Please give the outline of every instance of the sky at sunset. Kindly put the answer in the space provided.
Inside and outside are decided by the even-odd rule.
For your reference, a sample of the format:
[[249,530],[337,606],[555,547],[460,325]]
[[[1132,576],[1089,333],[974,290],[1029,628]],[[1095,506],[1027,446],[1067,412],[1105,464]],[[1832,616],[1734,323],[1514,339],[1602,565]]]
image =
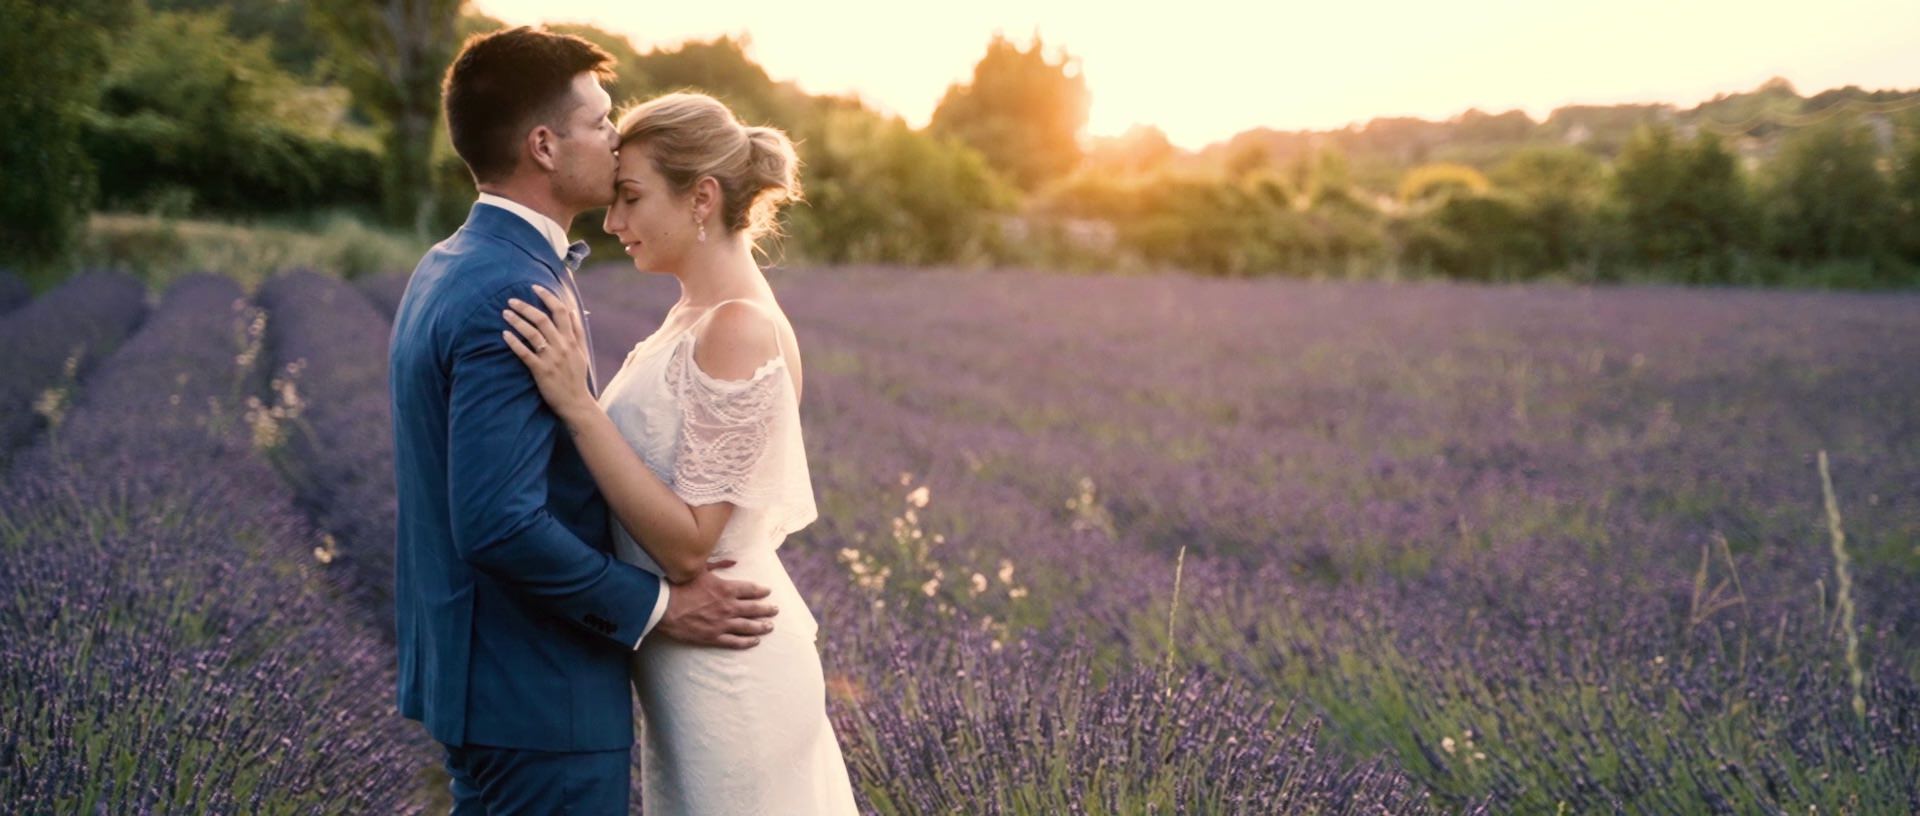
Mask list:
[[1025,45],[1034,32],[1077,59],[1093,96],[1088,133],[1115,136],[1135,123],[1159,126],[1180,147],[1197,148],[1252,127],[1331,129],[1385,115],[1446,119],[1474,106],[1490,113],[1519,108],[1540,119],[1558,105],[1669,102],[1687,107],[1721,93],[1749,90],[1774,75],[1786,77],[1804,95],[1853,83],[1869,89],[1920,89],[1920,0],[1833,0],[1787,3],[1721,0],[1614,0],[1605,3],[1494,0],[1255,3],[1208,0],[1130,5],[1111,2],[689,2],[651,3],[596,0],[476,0],[475,9],[511,23],[586,22],[630,37],[640,49],[727,34],[750,36],[750,55],[772,75],[814,93],[856,93],[873,106],[924,126],[949,83],[966,80],[996,30]]

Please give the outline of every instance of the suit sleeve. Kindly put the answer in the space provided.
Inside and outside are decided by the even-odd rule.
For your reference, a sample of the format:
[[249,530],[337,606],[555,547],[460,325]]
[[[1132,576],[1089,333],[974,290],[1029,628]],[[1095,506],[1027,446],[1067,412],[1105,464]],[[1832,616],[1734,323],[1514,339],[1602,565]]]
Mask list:
[[452,343],[449,406],[449,487],[455,549],[466,563],[588,630],[631,649],[651,627],[662,598],[662,579],[588,545],[547,511],[547,469],[561,425],[541,397],[531,375],[501,337],[508,324],[499,316],[510,296],[538,304],[529,284],[522,282],[502,288],[483,300],[456,328]]

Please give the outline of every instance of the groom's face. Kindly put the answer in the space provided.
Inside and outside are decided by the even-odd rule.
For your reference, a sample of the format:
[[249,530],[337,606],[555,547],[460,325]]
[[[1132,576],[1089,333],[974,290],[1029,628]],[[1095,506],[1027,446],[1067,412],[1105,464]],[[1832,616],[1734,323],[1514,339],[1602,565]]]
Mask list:
[[553,185],[556,198],[578,209],[589,209],[606,206],[613,198],[618,135],[610,119],[613,101],[592,72],[583,72],[575,77],[570,90],[570,97],[555,129]]

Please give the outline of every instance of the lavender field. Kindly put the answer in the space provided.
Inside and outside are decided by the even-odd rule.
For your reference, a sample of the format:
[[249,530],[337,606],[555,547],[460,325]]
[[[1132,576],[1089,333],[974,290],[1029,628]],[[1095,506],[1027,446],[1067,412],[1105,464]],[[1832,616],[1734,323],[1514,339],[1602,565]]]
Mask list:
[[[821,518],[782,550],[820,621],[831,709],[864,809],[881,814],[1148,813],[1915,813],[1920,797],[1920,295],[1247,281],[838,267],[781,271],[773,279],[802,342],[806,436]],[[0,495],[0,801],[27,813],[443,813],[434,745],[392,711],[390,575],[394,516],[385,357],[389,316],[405,278],[340,279],[295,271],[246,292],[224,278],[188,278],[157,294],[103,274],[0,304],[0,457],[8,471]],[[582,275],[603,373],[654,327],[676,295],[672,281],[606,265]]]

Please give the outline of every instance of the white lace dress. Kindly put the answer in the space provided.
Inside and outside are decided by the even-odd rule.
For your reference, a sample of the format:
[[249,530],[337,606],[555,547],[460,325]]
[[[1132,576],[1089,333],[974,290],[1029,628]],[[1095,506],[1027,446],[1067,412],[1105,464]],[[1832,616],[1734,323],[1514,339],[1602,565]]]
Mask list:
[[[848,774],[826,711],[822,668],[815,645],[816,622],[775,553],[785,537],[817,518],[802,438],[797,395],[782,351],[744,380],[719,380],[699,369],[694,360],[695,331],[711,310],[683,331],[659,332],[636,345],[600,397],[600,404],[646,464],[683,499],[694,506],[725,500],[736,505],[711,557],[739,562],[720,574],[770,587],[779,611],[773,632],[747,651],[690,646],[649,636],[633,657],[633,680],[642,708],[642,808],[648,816],[694,814],[854,814],[856,810]],[[614,524],[618,557],[660,574],[658,566],[618,524]]]

